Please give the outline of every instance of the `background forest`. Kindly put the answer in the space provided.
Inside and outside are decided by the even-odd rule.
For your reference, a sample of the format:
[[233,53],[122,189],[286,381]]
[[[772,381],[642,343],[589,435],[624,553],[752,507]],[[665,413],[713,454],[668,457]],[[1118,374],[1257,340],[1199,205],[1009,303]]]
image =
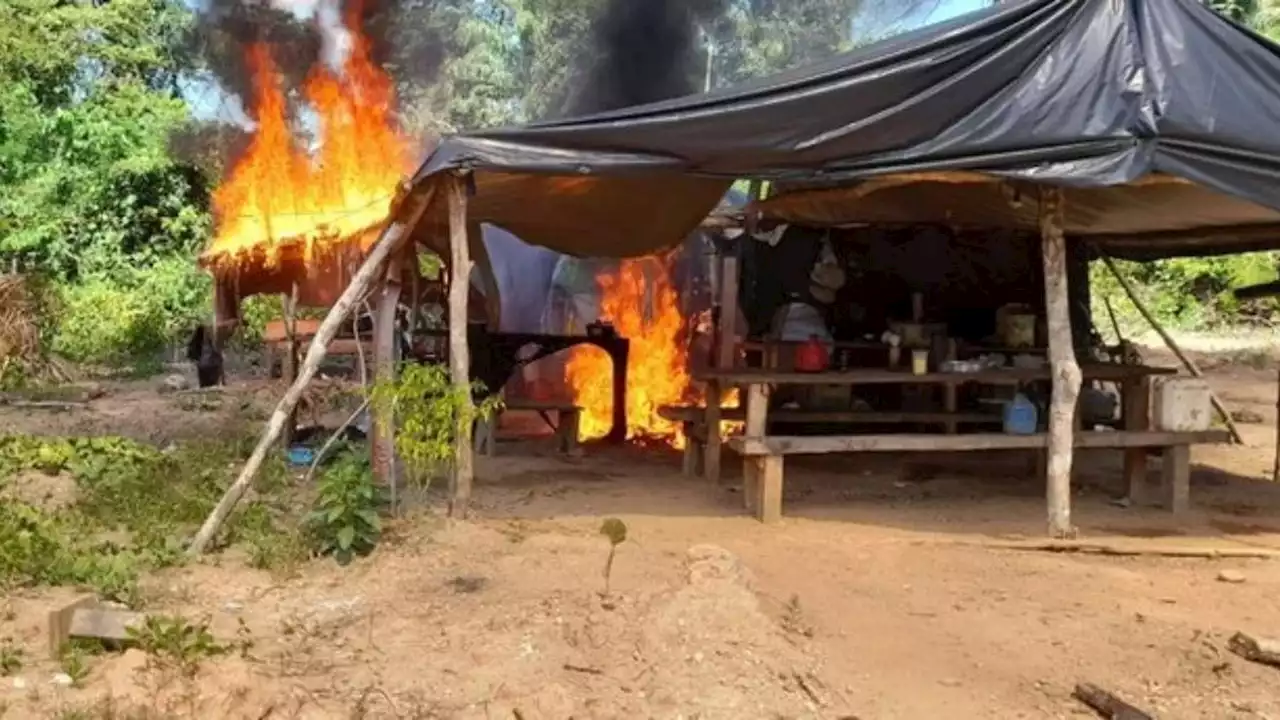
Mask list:
[[[0,264],[39,276],[50,290],[45,332],[55,351],[76,361],[116,364],[153,356],[207,312],[208,279],[193,263],[211,229],[210,193],[251,125],[239,97],[245,90],[244,43],[265,33],[297,49],[296,68],[285,58],[283,72],[301,74],[317,54],[318,37],[299,16],[305,0],[267,5],[204,0],[0,0]],[[605,0],[370,0],[364,12],[377,57],[397,80],[403,126],[417,137],[557,117],[584,105],[580,92],[598,46],[591,43]],[[875,39],[980,7],[982,0],[703,0],[689,4],[699,30],[688,63],[695,88],[720,87],[811,62]],[[1181,328],[1213,328],[1244,323],[1271,324],[1278,316],[1272,304],[1239,309],[1224,291],[1235,285],[1275,279],[1277,257],[1264,253],[1230,258],[1182,259],[1128,267],[1162,318]],[[1280,6],[1246,0],[1216,0],[1215,9],[1266,34],[1280,37]],[[1101,295],[1119,295],[1112,280],[1097,274]],[[1116,311],[1128,318],[1128,302],[1116,299]]]

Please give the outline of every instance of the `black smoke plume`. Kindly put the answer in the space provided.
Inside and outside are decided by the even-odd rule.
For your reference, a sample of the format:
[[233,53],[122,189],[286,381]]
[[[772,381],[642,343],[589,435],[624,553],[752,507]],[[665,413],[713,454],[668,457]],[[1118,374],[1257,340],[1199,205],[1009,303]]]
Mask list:
[[722,14],[725,8],[725,0],[610,0],[592,28],[591,51],[579,62],[577,91],[571,93],[566,109],[569,116],[612,110],[690,94],[702,89],[700,80],[706,63],[699,52],[700,27]]

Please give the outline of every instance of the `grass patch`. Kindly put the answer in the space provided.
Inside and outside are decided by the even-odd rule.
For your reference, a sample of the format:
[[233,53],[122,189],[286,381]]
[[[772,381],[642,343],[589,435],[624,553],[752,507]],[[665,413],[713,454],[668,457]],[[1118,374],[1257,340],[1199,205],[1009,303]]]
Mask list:
[[[140,602],[137,582],[142,573],[182,563],[185,544],[221,497],[233,473],[252,448],[244,441],[206,441],[182,445],[170,452],[121,438],[56,438],[0,437],[0,485],[19,472],[67,473],[74,478],[81,496],[73,507],[50,512],[17,501],[0,503],[0,588],[44,585],[73,586],[91,589],[105,597],[136,607]],[[265,464],[254,497],[245,501],[224,527],[218,544],[245,543],[256,566],[271,569],[305,560],[298,534],[299,521],[289,511],[287,474],[282,460]]]

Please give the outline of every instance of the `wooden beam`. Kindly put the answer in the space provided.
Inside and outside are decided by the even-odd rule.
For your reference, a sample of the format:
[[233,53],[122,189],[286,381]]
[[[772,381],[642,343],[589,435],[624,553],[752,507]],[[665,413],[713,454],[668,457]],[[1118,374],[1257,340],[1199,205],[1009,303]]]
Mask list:
[[[291,286],[290,293],[281,295],[282,318],[285,332],[284,353],[281,370],[283,380],[290,385],[297,377],[299,358],[299,347],[297,322],[298,286],[296,280]],[[297,408],[291,412],[282,435],[282,444],[286,449],[292,445],[297,427]]]
[[1052,373],[1052,393],[1048,419],[1049,437],[1046,478],[1046,489],[1049,535],[1055,538],[1071,537],[1074,533],[1071,516],[1070,480],[1073,455],[1076,407],[1082,380],[1081,370],[1076,359],[1071,330],[1067,274],[1067,255],[1063,228],[1065,212],[1062,187],[1041,187],[1039,212],[1046,298],[1046,316],[1049,339],[1049,357]]
[[[1197,378],[1203,378],[1203,374],[1196,364],[1189,358],[1148,309],[1126,277],[1122,274],[1111,258],[1101,254],[1101,259],[1119,283],[1135,307],[1189,372]],[[1243,444],[1242,438],[1229,412],[1216,393],[1210,391],[1211,403],[1230,432],[1233,440],[1237,444]]]
[[1232,652],[1249,661],[1259,663],[1271,665],[1280,669],[1280,640],[1255,637],[1242,632],[1238,632],[1228,640],[1228,647]]
[[[730,448],[743,455],[794,454],[820,454],[866,452],[942,452],[1043,449],[1049,447],[1050,437],[1046,432],[1029,435],[1012,435],[1000,433],[951,434],[882,434],[827,436],[788,436],[774,435],[761,438],[735,437],[726,441]],[[1137,447],[1152,448],[1224,443],[1230,438],[1222,429],[1196,432],[1149,431],[1143,432],[1089,431],[1073,434],[1073,446],[1082,449],[1119,449]]]
[[1108,720],[1155,720],[1152,716],[1119,698],[1115,695],[1097,686],[1086,683],[1076,685],[1073,696]]
[[454,386],[464,398],[464,406],[458,414],[455,430],[455,460],[450,485],[449,515],[459,519],[466,516],[471,496],[474,472],[474,449],[472,444],[470,359],[467,341],[469,285],[472,264],[469,253],[467,218],[467,179],[459,174],[449,178],[447,186],[450,254],[449,273],[449,352],[451,375]]
[[387,226],[373,246],[360,269],[326,316],[310,346],[297,378],[278,403],[256,447],[239,475],[204,522],[188,549],[189,556],[202,554],[248,488],[278,438],[289,415],[297,405],[306,386],[316,374],[326,354],[328,346],[356,304],[363,298],[382,271],[388,259],[396,253],[408,237],[429,203],[431,195],[430,190],[411,194],[402,207],[393,208],[392,217],[397,218]]

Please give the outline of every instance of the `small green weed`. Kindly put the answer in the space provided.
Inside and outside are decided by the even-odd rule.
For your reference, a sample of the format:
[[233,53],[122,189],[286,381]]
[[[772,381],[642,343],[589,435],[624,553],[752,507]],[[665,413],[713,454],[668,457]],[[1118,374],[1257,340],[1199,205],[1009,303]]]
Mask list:
[[196,675],[203,660],[228,653],[231,648],[217,643],[209,629],[208,621],[191,622],[180,616],[150,615],[141,626],[129,630],[130,640],[146,653],[162,668],[176,669],[188,678]]
[[[169,453],[119,437],[48,439],[23,436],[0,437],[0,477],[27,470],[72,474],[81,492],[77,506],[52,513],[18,502],[0,503],[0,589],[36,585],[89,587],[104,596],[136,607],[138,579],[143,572],[182,563],[186,538],[204,519],[222,495],[235,464],[247,454],[247,447],[238,441],[211,441],[186,444]],[[284,565],[302,556],[297,520],[276,520],[287,515],[280,496],[288,490],[283,460],[265,464],[257,497],[229,520],[220,539],[224,542],[247,541],[263,566]]]
[[91,658],[101,654],[104,649],[101,643],[96,641],[83,639],[73,639],[61,647],[59,654],[59,668],[71,679],[73,687],[79,687],[91,672]]
[[0,676],[6,677],[19,673],[23,669],[25,661],[25,652],[23,648],[13,642],[11,638],[0,639]]
[[374,549],[381,535],[381,522],[377,512],[382,503],[381,491],[374,482],[367,457],[350,453],[341,457],[322,473],[318,483],[318,496],[315,509],[307,518],[307,531],[315,551],[322,555],[332,555],[339,564],[348,564],[354,557],[367,555]]

